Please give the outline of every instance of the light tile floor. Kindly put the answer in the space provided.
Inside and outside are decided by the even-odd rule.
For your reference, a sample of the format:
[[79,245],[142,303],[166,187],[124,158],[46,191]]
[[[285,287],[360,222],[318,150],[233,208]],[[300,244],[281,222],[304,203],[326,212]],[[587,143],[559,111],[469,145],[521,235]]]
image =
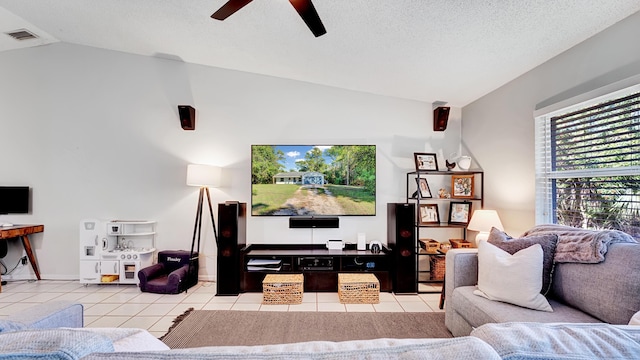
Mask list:
[[[215,296],[217,285],[213,282],[201,282],[184,293],[173,295],[142,293],[136,285],[109,284],[84,286],[77,281],[33,280],[29,281],[13,281],[2,287],[0,295],[0,318],[4,317],[39,303],[58,300],[71,300],[84,304],[84,319],[86,327],[130,327],[146,329],[155,336],[159,337],[165,334],[175,318],[190,308],[201,310],[287,311],[367,312],[438,312],[440,293],[424,293],[413,295],[398,295],[381,292],[379,304],[340,304],[337,293],[304,293],[302,305],[261,305],[262,293],[244,293],[237,296]],[[439,291],[439,287],[429,287],[420,291]]]

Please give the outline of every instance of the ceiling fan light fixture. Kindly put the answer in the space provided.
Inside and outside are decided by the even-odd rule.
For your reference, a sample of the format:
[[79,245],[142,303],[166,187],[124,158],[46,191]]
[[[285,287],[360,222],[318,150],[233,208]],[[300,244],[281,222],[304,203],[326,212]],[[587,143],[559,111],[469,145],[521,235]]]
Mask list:
[[316,37],[326,34],[326,30],[311,0],[288,0],[291,4],[296,10],[305,23],[314,35]]
[[[290,4],[293,6],[307,26],[316,37],[326,34],[326,30],[311,0],[289,0]],[[241,9],[253,0],[229,0],[221,7],[217,11],[211,15],[211,18],[222,21]]]
[[216,19],[222,21],[224,20],[251,2],[253,0],[230,0],[225,4],[213,14],[212,13],[211,18]]

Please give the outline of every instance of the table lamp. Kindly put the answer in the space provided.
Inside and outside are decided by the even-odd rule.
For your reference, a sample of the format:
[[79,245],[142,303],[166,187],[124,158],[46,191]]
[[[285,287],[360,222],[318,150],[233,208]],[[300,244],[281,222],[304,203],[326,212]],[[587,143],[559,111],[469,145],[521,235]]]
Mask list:
[[[213,213],[210,196],[209,187],[217,187],[219,183],[221,170],[219,167],[199,164],[189,164],[187,167],[187,177],[186,184],[189,186],[196,186],[200,187],[196,216],[190,254],[189,267],[191,267],[196,239],[197,234],[197,250],[199,255],[200,249],[201,226],[202,218],[202,210],[205,191],[207,199],[209,211],[211,218],[216,245],[218,244],[218,238]],[[191,273],[189,268],[187,273]]]
[[466,229],[479,232],[476,237],[476,244],[480,241],[487,241],[492,227],[494,227],[500,230],[504,230],[503,226],[496,210],[489,210],[481,209],[473,212],[472,217]]

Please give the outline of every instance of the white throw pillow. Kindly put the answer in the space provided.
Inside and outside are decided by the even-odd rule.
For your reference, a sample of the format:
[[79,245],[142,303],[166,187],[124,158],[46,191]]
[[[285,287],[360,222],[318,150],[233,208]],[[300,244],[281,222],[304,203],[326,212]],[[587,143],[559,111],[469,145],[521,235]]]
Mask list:
[[630,321],[628,325],[640,325],[640,311],[638,311],[638,312],[634,314],[630,320]]
[[500,301],[536,310],[553,312],[553,310],[545,297],[540,293],[542,286],[543,251],[539,243],[519,251],[512,255],[487,242],[479,242],[478,247],[478,289],[473,293],[491,300]]

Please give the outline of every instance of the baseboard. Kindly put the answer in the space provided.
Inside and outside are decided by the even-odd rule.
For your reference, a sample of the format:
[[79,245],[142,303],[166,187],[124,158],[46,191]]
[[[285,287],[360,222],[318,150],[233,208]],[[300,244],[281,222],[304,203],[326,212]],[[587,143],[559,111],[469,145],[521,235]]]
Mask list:
[[[70,281],[79,281],[79,275],[41,275],[42,280],[47,280]],[[19,281],[36,280],[33,275],[26,274],[23,276],[20,275],[16,276],[10,274],[8,275],[2,275],[2,280],[5,280],[9,282],[15,281]],[[214,275],[199,275],[198,278],[199,281],[210,282],[215,282],[216,276]]]
[[199,275],[198,278],[199,281],[211,282],[215,282],[216,276],[214,275]]
[[[71,281],[79,281],[78,275],[47,275],[41,274],[41,280],[50,280]],[[7,274],[9,275],[2,275],[2,280],[6,280],[10,282],[12,281],[16,281],[37,280],[33,274],[15,275]]]

